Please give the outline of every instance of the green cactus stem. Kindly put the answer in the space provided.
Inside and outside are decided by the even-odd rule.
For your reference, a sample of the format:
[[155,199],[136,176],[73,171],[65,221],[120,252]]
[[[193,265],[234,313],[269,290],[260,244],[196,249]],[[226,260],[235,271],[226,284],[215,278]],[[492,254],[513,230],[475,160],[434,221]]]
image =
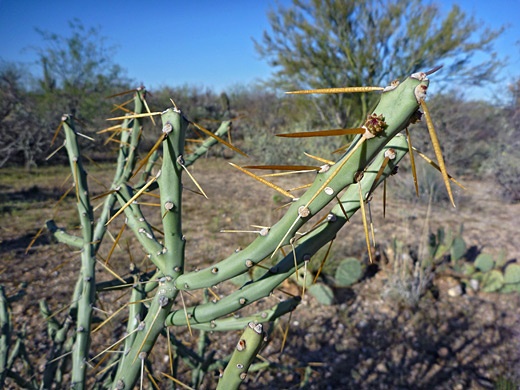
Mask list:
[[66,233],[63,229],[59,228],[53,220],[47,220],[46,225],[47,229],[51,232],[58,242],[64,243],[73,247],[78,248],[83,248],[83,239],[79,237],[72,235]]
[[172,108],[162,113],[163,133],[167,135],[163,143],[163,163],[161,169],[161,175],[158,180],[160,192],[161,210],[161,214],[163,217],[164,239],[164,246],[166,249],[164,256],[164,265],[158,268],[166,275],[176,276],[183,270],[184,264],[184,257],[185,239],[182,232],[182,221],[181,217],[182,203],[182,177],[184,162],[183,157],[185,141],[185,134],[189,123],[183,115],[178,109]]
[[164,329],[164,322],[176,297],[178,292],[174,287],[171,278],[165,277],[160,280],[157,292],[152,301],[146,317],[142,320],[136,328],[134,340],[130,349],[123,352],[127,355],[120,363],[120,367],[114,379],[112,387],[114,390],[123,389],[132,389],[139,375],[141,365],[144,364],[158,336]]
[[4,388],[8,372],[8,356],[11,344],[11,319],[9,309],[9,304],[5,292],[3,285],[0,285],[0,327],[1,331],[0,336],[0,388]]
[[[216,302],[198,305],[186,309],[190,324],[207,323],[236,311],[249,304],[267,296],[281,283],[295,272],[295,263],[302,264],[309,259],[323,246],[333,239],[350,217],[360,208],[359,191],[357,185],[348,188],[340,199],[342,206],[336,205],[331,211],[326,221],[320,225],[297,242],[294,252],[289,254],[257,280],[248,283],[240,289]],[[405,137],[397,136],[388,144],[388,148],[394,149],[396,153],[395,159],[390,161],[378,181],[379,183],[393,173],[397,163],[401,160],[408,151],[407,143]],[[362,191],[366,195],[374,185],[374,181],[384,158],[385,158],[383,150],[367,169],[361,181]],[[169,326],[174,325],[186,325],[187,321],[184,310],[175,310],[168,316],[165,324]],[[219,267],[218,263],[215,267]]]
[[244,328],[249,322],[262,323],[272,322],[278,318],[294,310],[301,301],[301,297],[295,297],[281,302],[269,309],[264,310],[258,313],[244,317],[230,317],[213,320],[208,323],[197,323],[190,326],[195,329],[199,329],[209,331],[222,331],[239,330]]
[[[117,158],[116,169],[110,190],[115,190],[126,183],[131,178],[137,159],[136,151],[141,137],[141,120],[137,118],[130,119],[126,117],[121,126],[122,130],[120,139],[118,156]],[[93,240],[95,253],[97,253],[107,229],[106,224],[110,217],[116,201],[116,195],[112,192],[107,195],[104,202],[102,211],[94,230]],[[142,113],[144,99],[146,91],[142,88],[138,88],[134,95],[134,112],[138,114]]]
[[246,328],[238,343],[232,356],[218,383],[217,390],[231,390],[238,389],[240,385],[246,378],[249,367],[255,358],[261,347],[264,336],[263,328],[261,324],[257,324],[250,322]]
[[143,285],[138,284],[138,278],[134,275],[134,284],[131,295],[129,309],[128,320],[126,332],[129,336],[125,338],[122,356],[118,366],[116,377],[122,376],[121,370],[123,369],[125,360],[130,358],[130,354],[128,353],[131,349],[136,337],[136,331],[140,325],[145,311],[142,301],[146,298],[147,295]]
[[[149,255],[152,262],[161,270],[165,268],[163,258],[164,246],[157,240],[151,227],[144,217],[141,210],[138,205],[134,203],[131,203],[124,211],[126,218],[126,223],[128,227],[134,231],[137,239]],[[133,195],[132,189],[126,185],[122,185],[117,191],[116,195],[120,204],[127,204]]]
[[[394,136],[408,126],[410,120],[417,112],[419,105],[415,92],[418,88],[425,93],[429,82],[425,75],[412,75],[398,86],[382,93],[381,99],[372,116],[379,119],[384,118],[385,127],[381,124],[378,135],[364,142],[360,147],[356,146],[357,142],[362,142],[363,136],[356,138],[352,146],[336,164],[327,167],[319,172],[313,184],[300,199],[293,203],[283,218],[268,230],[265,235],[261,235],[241,252],[236,253],[219,263],[218,267],[212,266],[196,272],[186,273],[178,277],[175,283],[178,289],[189,290],[209,287],[239,275],[272,254],[281,246],[288,244],[300,227],[325,206],[341,191],[350,184],[354,183],[357,172],[363,171],[366,166]],[[327,188],[323,188],[325,182]]]
[[81,284],[81,289],[79,297],[76,324],[75,342],[72,352],[73,367],[71,381],[71,388],[76,389],[84,389],[90,343],[91,322],[92,312],[95,301],[95,255],[93,245],[93,212],[90,202],[86,173],[83,166],[73,122],[71,116],[64,116],[62,120],[66,139],[66,147],[69,158],[70,166],[75,185],[76,193],[78,214],[82,228],[82,235],[83,245],[81,249],[81,268],[80,272]]
[[44,299],[39,302],[41,315],[46,319],[47,323],[48,333],[51,337],[53,343],[51,352],[49,356],[51,362],[46,364],[41,387],[45,389],[50,388],[54,385],[59,387],[63,376],[64,368],[66,364],[63,359],[56,359],[71,351],[73,338],[66,338],[70,328],[73,324],[72,318],[66,318],[63,324],[60,324],[53,315]]

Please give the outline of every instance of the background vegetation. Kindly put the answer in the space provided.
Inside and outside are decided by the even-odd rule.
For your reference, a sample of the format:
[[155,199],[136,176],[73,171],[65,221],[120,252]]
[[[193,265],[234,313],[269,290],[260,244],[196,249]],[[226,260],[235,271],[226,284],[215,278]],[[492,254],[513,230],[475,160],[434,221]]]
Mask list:
[[[436,74],[436,84],[443,87],[430,100],[437,119],[436,125],[443,140],[450,169],[456,174],[477,177],[492,177],[503,190],[504,197],[514,202],[520,199],[515,149],[517,141],[520,80],[511,80],[509,89],[494,101],[469,99],[459,85],[484,85],[495,81],[502,62],[493,51],[493,43],[503,30],[491,30],[479,24],[456,6],[443,18],[435,5],[418,1],[371,1],[362,3],[302,1],[294,0],[291,7],[274,10],[269,14],[271,29],[255,45],[260,55],[275,68],[273,79],[257,85],[237,85],[222,93],[200,86],[163,86],[152,91],[151,109],[162,109],[173,97],[181,107],[190,107],[190,119],[210,125],[213,121],[234,118],[234,133],[242,148],[266,163],[297,163],[303,157],[290,142],[281,142],[271,135],[276,133],[353,126],[373,107],[377,94],[338,94],[309,97],[287,97],[282,94],[284,90],[365,85],[387,85],[391,80],[443,63],[445,68]],[[0,62],[0,166],[34,166],[63,162],[59,154],[50,161],[45,160],[52,150],[50,145],[61,114],[70,113],[83,122],[86,135],[92,136],[103,127],[112,107],[105,97],[137,86],[125,76],[121,65],[113,63],[109,53],[115,49],[106,46],[99,30],[85,27],[79,20],[72,20],[68,34],[63,35],[39,30],[47,45],[36,49],[41,74],[35,75],[19,64]],[[336,140],[300,141],[298,146],[311,153],[330,152],[342,144]],[[107,137],[97,135],[89,147],[91,151]],[[421,145],[418,136],[418,148],[428,153],[428,144]],[[109,156],[93,154],[98,160],[106,160]],[[481,62],[471,61],[477,53]]]

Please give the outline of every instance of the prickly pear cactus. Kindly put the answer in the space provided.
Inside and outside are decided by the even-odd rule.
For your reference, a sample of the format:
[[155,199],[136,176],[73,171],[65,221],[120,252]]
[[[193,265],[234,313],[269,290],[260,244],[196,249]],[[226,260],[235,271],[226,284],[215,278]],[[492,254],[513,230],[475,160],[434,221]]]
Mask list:
[[513,292],[520,293],[520,264],[516,263],[511,263],[506,265],[503,276],[504,285],[500,291],[504,293],[509,293]]
[[341,261],[336,271],[335,275],[336,285],[339,287],[347,287],[359,281],[363,275],[363,268],[359,260],[355,258],[348,258]]
[[480,271],[484,273],[489,272],[494,268],[495,264],[495,262],[492,256],[488,254],[481,254],[476,258],[475,263],[475,267]]

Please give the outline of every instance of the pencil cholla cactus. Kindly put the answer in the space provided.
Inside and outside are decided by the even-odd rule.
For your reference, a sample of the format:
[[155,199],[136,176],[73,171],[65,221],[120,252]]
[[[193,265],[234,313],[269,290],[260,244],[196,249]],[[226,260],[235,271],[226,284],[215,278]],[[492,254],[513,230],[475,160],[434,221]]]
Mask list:
[[[434,144],[436,139],[424,100],[429,81],[427,76],[434,71],[413,74],[402,82],[386,87],[335,88],[294,93],[351,93],[381,91],[380,103],[358,129],[282,134],[287,137],[297,137],[357,134],[352,144],[337,161],[315,157],[322,165],[306,168],[315,174],[313,181],[303,193],[296,195],[253,173],[259,166],[233,166],[289,198],[291,204],[283,217],[271,226],[262,228],[255,239],[245,248],[200,270],[188,272],[185,262],[186,241],[183,233],[182,194],[185,180],[192,180],[204,196],[204,191],[188,168],[213,145],[219,142],[242,154],[246,155],[223,138],[230,128],[230,122],[223,122],[215,133],[189,120],[187,114],[175,105],[161,112],[151,113],[146,102],[145,88],[134,90],[134,107],[131,113],[111,119],[122,123],[108,129],[119,134],[119,150],[113,179],[99,212],[94,212],[78,140],[79,133],[71,116],[62,117],[81,226],[81,235],[66,232],[49,220],[46,225],[58,240],[80,250],[81,265],[67,318],[60,323],[42,303],[53,338],[42,384],[44,388],[61,383],[70,351],[72,364],[69,383],[74,390],[90,387],[94,381],[97,388],[129,389],[147,376],[153,383],[161,373],[154,371],[150,357],[160,334],[166,337],[169,360],[182,359],[192,370],[192,387],[199,387],[205,372],[221,368],[222,376],[219,388],[238,388],[261,346],[267,325],[297,307],[301,297],[289,298],[268,309],[242,317],[233,314],[269,295],[285,280],[307,265],[319,249],[331,242],[341,228],[358,209],[365,215],[365,205],[379,184],[396,171],[397,164],[411,149],[408,138],[400,134],[420,117],[419,107],[424,109]],[[108,322],[124,308],[128,307],[125,336],[118,340],[107,341],[105,348],[92,350],[93,310],[97,309],[99,296],[119,290],[130,290],[128,302],[113,310],[101,326]],[[118,276],[105,262],[100,261],[100,247],[105,244],[111,254],[125,228],[132,233],[147,254],[153,268],[149,273],[134,268],[129,277]],[[245,329],[232,356],[222,360],[205,360],[205,332],[227,331]],[[154,147],[139,161],[137,151],[141,136],[142,120],[148,117],[161,117],[162,131]],[[272,259],[273,264],[244,285],[224,296],[219,296],[212,290],[214,286],[248,272],[266,259]],[[139,198],[145,195],[153,195],[160,204],[160,226],[153,226],[141,209]],[[183,345],[171,330],[183,326],[201,331],[198,350],[192,350]],[[193,150],[188,152],[186,133],[191,125],[207,137]],[[103,241],[114,220],[122,222],[123,226],[111,245]],[[438,145],[434,149],[452,201],[448,175]],[[98,282],[95,267],[97,263],[112,276],[113,280]],[[201,302],[190,306],[186,304],[183,291],[202,295]],[[177,382],[175,367],[171,366],[161,377]],[[267,166],[271,170],[301,170],[303,167]],[[325,217],[316,222],[314,217],[326,207],[330,208]],[[373,249],[366,237],[370,257]],[[104,368],[90,369],[95,363]],[[114,352],[104,360],[108,351]],[[89,373],[96,372],[95,380]]]

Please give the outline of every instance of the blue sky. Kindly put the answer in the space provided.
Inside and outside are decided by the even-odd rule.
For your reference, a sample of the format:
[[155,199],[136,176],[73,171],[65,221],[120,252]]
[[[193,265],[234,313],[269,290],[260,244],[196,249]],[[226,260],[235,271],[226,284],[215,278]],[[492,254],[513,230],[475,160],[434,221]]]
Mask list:
[[[178,85],[187,84],[213,88],[218,91],[236,84],[245,84],[268,78],[272,70],[255,52],[252,38],[261,39],[262,33],[268,26],[266,11],[277,4],[276,0],[193,0],[175,1],[93,0],[87,1],[67,0],[0,0],[0,59],[30,64],[35,58],[35,53],[27,47],[41,45],[41,39],[35,28],[66,35],[68,31],[68,21],[78,17],[86,27],[99,26],[103,36],[107,37],[107,44],[117,46],[113,60],[127,70],[127,76],[153,89],[162,85]],[[463,10],[491,28],[506,24],[510,27],[495,45],[500,55],[509,57],[509,65],[503,72],[503,86],[507,83],[508,76],[520,77],[520,26],[518,20],[520,16],[520,0],[446,0],[437,2],[443,11],[448,11],[453,3],[459,4]],[[289,4],[290,0],[277,0],[282,4]]]

